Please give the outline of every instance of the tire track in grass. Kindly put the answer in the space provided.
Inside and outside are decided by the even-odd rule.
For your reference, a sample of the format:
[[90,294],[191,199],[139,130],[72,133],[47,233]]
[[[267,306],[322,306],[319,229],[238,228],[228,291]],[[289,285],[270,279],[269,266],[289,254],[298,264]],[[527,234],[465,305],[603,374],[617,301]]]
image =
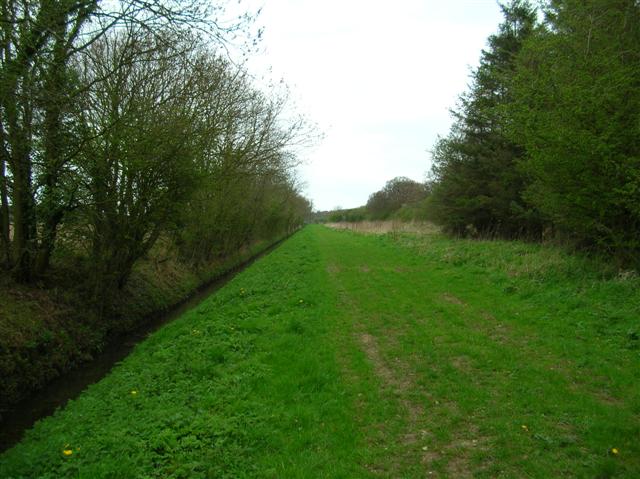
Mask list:
[[[418,375],[410,363],[400,353],[389,357],[390,352],[399,348],[399,337],[403,332],[403,325],[393,328],[385,328],[382,335],[372,327],[376,321],[362,310],[357,289],[347,287],[340,273],[350,274],[372,287],[372,283],[384,282],[384,275],[394,274],[407,280],[414,270],[404,265],[389,265],[384,262],[374,262],[372,258],[369,263],[348,265],[334,262],[333,258],[326,269],[340,289],[339,309],[348,311],[352,319],[350,334],[353,346],[360,348],[369,363],[378,383],[380,398],[396,404],[396,417],[388,418],[386,424],[377,424],[374,431],[370,431],[372,444],[383,434],[386,454],[380,454],[375,463],[366,465],[369,471],[381,477],[437,477],[442,473],[451,477],[469,477],[472,469],[468,451],[484,447],[476,428],[455,431],[455,440],[441,442],[435,439],[433,429],[443,426],[433,422],[429,416],[431,404],[454,411],[458,408],[454,402],[443,404],[433,398],[427,389],[418,382]],[[405,299],[395,291],[388,289],[388,303],[394,303],[400,308]],[[352,370],[348,375],[353,376]]]
[[[347,355],[344,349],[355,349],[362,353],[368,366],[368,371],[356,371],[344,356],[341,361],[345,378],[352,383],[367,383],[376,390],[363,397],[363,393],[358,393],[357,407],[359,411],[358,423],[366,438],[368,446],[374,450],[373,459],[364,463],[365,470],[379,477],[405,477],[406,467],[421,463],[425,455],[420,447],[420,441],[430,433],[424,428],[417,430],[425,421],[424,409],[420,403],[412,399],[408,393],[414,386],[408,370],[399,375],[398,369],[403,367],[398,360],[391,366],[383,356],[378,345],[378,339],[364,330],[361,323],[352,323],[353,330],[349,332],[342,354]],[[372,404],[378,401],[386,403],[381,414]]]
[[[350,309],[355,319],[357,341],[366,354],[384,389],[397,392],[388,394],[389,400],[395,400],[403,411],[405,424],[415,424],[411,407],[406,401],[419,395],[432,407],[427,408],[428,419],[426,429],[431,432],[447,431],[429,442],[430,450],[424,462],[435,466],[436,472],[426,469],[426,473],[439,473],[449,477],[463,477],[467,474],[480,474],[493,465],[493,472],[501,470],[492,451],[502,448],[504,439],[492,437],[497,431],[498,424],[487,423],[487,415],[493,407],[501,422],[513,415],[511,427],[520,429],[521,422],[533,422],[532,412],[513,402],[507,385],[526,373],[537,382],[532,386],[542,388],[545,364],[557,364],[552,353],[542,346],[534,334],[526,334],[520,327],[497,320],[494,315],[465,301],[458,293],[450,292],[448,288],[429,291],[430,282],[422,283],[426,278],[424,269],[420,271],[403,264],[389,266],[389,262],[401,261],[401,256],[394,257],[389,250],[377,250],[368,244],[365,269],[362,262],[366,258],[346,258],[349,254],[357,256],[358,250],[341,251],[342,262],[335,275],[348,300],[345,308]],[[435,324],[432,319],[409,323],[401,314],[412,309],[407,305],[414,299],[424,313],[430,303],[433,310],[447,313],[439,321],[439,335],[445,340],[439,344],[440,363],[431,369],[443,368],[452,378],[444,383],[462,389],[458,392],[445,390],[434,408],[429,402],[429,385],[422,380],[418,386],[414,378],[421,379],[415,367],[426,358],[404,355],[399,337]],[[464,419],[469,413],[467,405],[461,409],[454,399],[462,394],[473,395],[477,393],[485,399],[477,403],[481,408],[477,412],[481,417]],[[403,460],[388,459],[397,471],[419,474],[417,468],[410,465],[410,454],[405,447],[397,453]],[[571,424],[565,421],[551,426],[560,441],[576,442],[576,434]],[[519,446],[526,450],[540,441],[544,444],[551,440],[540,429],[531,434],[533,442]],[[572,379],[558,371],[551,387],[566,390]],[[410,284],[417,290],[428,292],[428,298],[414,298],[396,284]],[[399,394],[400,384],[395,377],[412,378],[412,384]],[[405,426],[405,432],[387,439],[391,442],[401,443],[411,427]],[[383,299],[373,297],[367,290],[383,292]],[[375,317],[385,312],[390,316],[383,321]],[[514,373],[514,378],[501,385],[502,377],[508,378]],[[540,398],[544,406],[533,409],[545,410],[546,398]],[[403,357],[402,366],[393,358]],[[367,301],[375,302],[375,309],[368,306]],[[395,280],[390,280],[391,271],[396,274]]]
[[[331,233],[344,235],[345,242],[333,250],[334,262],[340,265],[337,279],[351,296],[354,322],[362,324],[366,333],[376,338],[379,354],[391,371],[397,371],[393,358],[400,355],[414,373],[419,390],[429,392],[440,404],[425,403],[425,409],[432,428],[435,472],[445,477],[460,477],[466,473],[481,477],[619,477],[631,477],[637,460],[630,456],[638,444],[631,439],[638,426],[637,392],[613,381],[633,374],[620,374],[624,364],[611,363],[611,358],[597,350],[584,351],[583,344],[599,345],[604,334],[588,329],[589,324],[576,323],[581,328],[578,339],[563,329],[576,318],[553,317],[565,310],[566,296],[553,297],[553,292],[576,288],[573,282],[538,286],[540,298],[514,294],[514,287],[504,287],[489,261],[482,271],[452,262],[445,254],[459,256],[458,248],[465,253],[484,254],[485,245],[438,239],[447,251],[425,257],[398,244],[398,238],[357,236],[347,233]],[[407,474],[387,477],[424,477],[424,471],[406,468]],[[628,452],[624,459],[610,451],[615,444],[622,444]],[[608,362],[612,374],[592,360],[601,356]],[[622,350],[622,359],[629,365],[635,364],[628,353]],[[584,297],[598,308],[600,299]],[[363,263],[370,270],[363,275]],[[547,314],[552,322],[544,323]],[[523,246],[514,244],[515,251]]]

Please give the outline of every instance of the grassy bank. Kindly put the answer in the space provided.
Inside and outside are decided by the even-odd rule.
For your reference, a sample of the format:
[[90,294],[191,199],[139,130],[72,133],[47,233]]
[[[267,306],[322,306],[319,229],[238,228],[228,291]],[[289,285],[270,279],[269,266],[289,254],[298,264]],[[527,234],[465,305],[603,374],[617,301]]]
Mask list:
[[79,363],[89,360],[110,338],[139,326],[157,314],[183,301],[199,287],[215,279],[268,247],[272,242],[263,241],[228,257],[194,269],[179,261],[173,251],[163,249],[161,243],[144,259],[137,264],[126,287],[117,297],[114,308],[100,317],[92,306],[87,292],[82,286],[84,280],[81,267],[74,271],[69,265],[65,265],[54,272],[39,285],[26,287],[4,280],[0,285],[0,420],[3,408],[15,402],[52,379],[72,369]]
[[449,240],[436,234],[403,234],[367,235],[312,226],[303,230],[196,308],[152,335],[109,375],[55,415],[37,424],[22,443],[0,457],[0,477],[348,477],[590,477],[635,478],[640,474],[640,352],[637,333],[640,302],[640,281],[633,274],[616,272],[594,262],[547,247],[517,243]]
[[154,334],[115,370],[53,418],[40,422],[23,443],[0,458],[0,477],[66,477],[312,477],[350,477],[357,467],[353,457],[356,429],[350,420],[349,398],[340,380],[332,334],[335,323],[325,321],[333,309],[333,302],[323,289],[325,274],[313,233],[301,232],[240,275],[203,304]]

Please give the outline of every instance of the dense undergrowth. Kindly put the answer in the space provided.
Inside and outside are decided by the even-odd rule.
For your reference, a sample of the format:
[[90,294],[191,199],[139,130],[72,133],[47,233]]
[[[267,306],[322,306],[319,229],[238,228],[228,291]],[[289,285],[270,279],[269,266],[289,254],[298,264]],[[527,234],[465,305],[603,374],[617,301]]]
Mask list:
[[125,289],[118,294],[109,310],[98,311],[91,300],[91,293],[83,282],[83,267],[73,271],[69,264],[63,265],[37,286],[19,285],[6,279],[0,286],[0,418],[3,408],[42,386],[52,379],[68,371],[80,363],[88,360],[108,342],[122,333],[135,329],[153,316],[183,301],[199,287],[213,280],[268,247],[273,242],[261,241],[234,254],[195,268],[180,261],[173,250],[161,250],[160,244],[144,259],[137,264]]

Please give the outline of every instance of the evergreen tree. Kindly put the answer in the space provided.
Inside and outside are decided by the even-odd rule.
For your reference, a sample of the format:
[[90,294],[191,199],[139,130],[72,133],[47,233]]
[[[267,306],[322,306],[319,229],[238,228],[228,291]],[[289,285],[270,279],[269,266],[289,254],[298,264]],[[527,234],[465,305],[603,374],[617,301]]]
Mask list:
[[525,196],[554,223],[559,231],[585,245],[613,253],[638,265],[640,249],[640,4],[632,0],[553,0],[546,10],[546,28],[530,39],[521,54],[514,86],[516,98],[510,108],[511,124],[509,137],[525,146],[527,153],[525,168],[532,181]]
[[521,147],[506,137],[505,132],[508,120],[505,114],[505,105],[512,100],[511,83],[515,67],[515,59],[524,41],[536,28],[537,13],[526,0],[515,0],[507,5],[501,5],[504,17],[497,33],[489,37],[487,49],[482,52],[480,65],[472,76],[471,91],[461,96],[457,111],[453,111],[454,124],[448,136],[438,140],[433,152],[434,191],[429,204],[432,218],[454,234],[491,233],[508,236],[536,233],[540,231],[540,224],[535,213],[520,198],[527,180],[516,167],[524,152]]

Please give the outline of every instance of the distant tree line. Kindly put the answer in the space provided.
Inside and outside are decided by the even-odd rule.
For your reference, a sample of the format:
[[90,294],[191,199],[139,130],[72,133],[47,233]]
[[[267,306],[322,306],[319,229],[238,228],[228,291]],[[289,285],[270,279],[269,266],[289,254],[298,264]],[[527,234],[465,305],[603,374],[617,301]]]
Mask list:
[[396,177],[386,183],[384,187],[380,190],[371,194],[366,205],[366,210],[370,219],[375,220],[381,220],[388,219],[394,216],[405,220],[418,219],[421,203],[425,200],[429,192],[429,188],[426,184],[417,182],[405,177]]
[[397,177],[388,181],[382,189],[371,194],[366,205],[355,208],[345,209],[337,206],[334,210],[314,213],[313,220],[319,222],[346,222],[375,221],[393,219],[404,221],[419,221],[425,219],[425,204],[430,191],[430,185],[426,183],[420,183],[405,177]]
[[473,72],[471,85],[453,112],[454,123],[448,135],[439,139],[433,150],[432,191],[427,210],[433,219],[455,234],[542,238],[548,235],[559,236],[581,246],[613,255],[626,264],[640,265],[640,4],[633,0],[552,0],[543,4],[541,22],[536,11],[526,0],[515,0],[503,6],[504,20],[482,53],[479,67]]
[[286,94],[258,91],[245,71],[217,52],[227,38],[240,33],[250,25],[250,16],[242,16],[233,24],[222,24],[223,7],[204,0],[3,0],[0,33],[0,264],[3,271],[21,282],[34,282],[46,274],[57,254],[70,251],[85,258],[94,292],[124,287],[135,263],[162,237],[172,242],[185,262],[198,265],[260,239],[271,238],[295,229],[312,207],[298,192],[293,170],[297,163],[295,148],[310,137],[306,122],[285,114]]

